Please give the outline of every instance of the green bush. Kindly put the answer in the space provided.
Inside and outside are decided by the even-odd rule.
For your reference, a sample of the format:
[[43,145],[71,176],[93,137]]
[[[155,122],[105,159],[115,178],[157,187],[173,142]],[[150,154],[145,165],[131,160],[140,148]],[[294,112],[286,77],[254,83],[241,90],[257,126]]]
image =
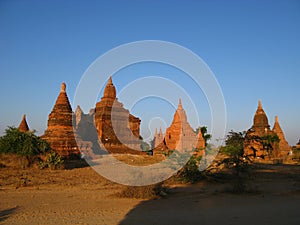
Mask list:
[[0,137],[0,153],[11,153],[24,156],[33,156],[46,153],[50,150],[50,146],[49,143],[34,134],[34,131],[24,132],[20,132],[17,128],[13,127],[9,127],[5,132],[4,136]]
[[180,171],[177,173],[176,178],[180,180],[181,181],[189,183],[194,183],[198,181],[202,178],[202,173],[199,171],[198,166],[201,159],[201,157],[198,157],[192,156]]

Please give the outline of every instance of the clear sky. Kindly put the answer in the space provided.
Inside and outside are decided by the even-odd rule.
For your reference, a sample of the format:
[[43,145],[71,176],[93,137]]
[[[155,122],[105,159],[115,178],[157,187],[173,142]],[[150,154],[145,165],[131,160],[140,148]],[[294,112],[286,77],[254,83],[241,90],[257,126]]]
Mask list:
[[[59,91],[61,82],[67,82],[67,91],[71,104],[74,97],[77,85],[89,65],[100,56],[111,49],[129,42],[144,40],[162,40],[176,43],[189,49],[201,57],[213,71],[222,89],[227,109],[227,130],[241,131],[250,128],[257,106],[257,102],[260,98],[272,128],[275,115],[279,115],[279,121],[290,145],[295,145],[300,137],[299,96],[300,72],[300,2],[268,0],[258,1],[167,1],[62,1],[0,0],[0,105],[0,134],[8,126],[18,126],[23,113],[27,114],[27,119],[31,129],[36,129],[39,135],[46,129],[48,115],[51,111]],[[119,92],[131,81],[140,77],[159,75],[180,83],[180,72],[162,65],[147,65],[125,68],[123,72],[132,75],[132,77],[114,74],[114,82]],[[149,135],[146,124],[152,116],[161,116],[165,122],[165,126],[169,126],[174,113],[174,108],[155,101],[148,104],[142,101],[131,109],[133,113],[142,119],[142,135]],[[204,95],[200,96],[196,106],[199,111],[200,125],[209,125],[209,109]],[[182,87],[193,95],[193,85],[182,81]],[[190,115],[188,119],[194,128],[199,125]],[[127,108],[126,99],[119,98]],[[193,98],[198,98],[196,92]]]

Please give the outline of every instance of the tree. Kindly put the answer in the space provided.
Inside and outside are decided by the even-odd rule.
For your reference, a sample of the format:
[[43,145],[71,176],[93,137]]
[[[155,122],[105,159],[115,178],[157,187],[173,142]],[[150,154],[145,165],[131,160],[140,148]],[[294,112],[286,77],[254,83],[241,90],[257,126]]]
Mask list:
[[239,177],[241,172],[245,169],[245,167],[247,164],[245,160],[244,159],[244,143],[246,131],[240,132],[235,132],[231,130],[226,137],[225,143],[226,145],[222,147],[221,146],[220,152],[222,152],[226,154],[231,157],[229,159],[225,159],[224,163],[226,163],[229,167],[234,168],[235,173],[237,177]]
[[247,163],[246,158],[244,155],[244,142],[246,133],[245,131],[241,132],[235,132],[231,130],[226,137],[225,143],[226,145],[222,147],[221,146],[220,152],[226,153],[229,157],[230,158],[223,159],[221,163],[219,164],[223,164],[227,165],[227,167],[231,168],[234,174],[235,180],[236,181],[232,183],[233,185],[233,192],[236,193],[240,193],[245,191],[246,187],[242,174],[247,171],[248,167],[248,161]]
[[231,130],[226,137],[226,138],[225,142],[226,146],[222,148],[222,151],[228,155],[234,157],[242,157],[244,153],[244,141],[246,132],[245,131],[241,132],[235,132]]
[[263,146],[264,150],[266,150],[268,155],[272,155],[273,154],[274,146],[280,142],[280,138],[275,134],[276,135],[266,135],[261,138],[261,139]]

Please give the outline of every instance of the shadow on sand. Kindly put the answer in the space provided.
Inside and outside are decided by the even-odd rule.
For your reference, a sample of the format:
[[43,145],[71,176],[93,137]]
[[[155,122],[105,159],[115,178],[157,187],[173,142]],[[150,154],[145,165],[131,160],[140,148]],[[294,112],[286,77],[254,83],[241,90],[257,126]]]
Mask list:
[[[119,224],[121,225],[134,224],[154,224],[158,225],[177,224],[195,224],[208,225],[212,224],[233,225],[254,225],[265,225],[270,224],[275,225],[279,224],[300,225],[299,209],[300,203],[300,166],[291,166],[257,165],[255,171],[251,171],[256,175],[250,181],[252,185],[257,186],[258,191],[250,193],[243,193],[235,194],[223,188],[220,189],[220,183],[209,185],[205,184],[201,185],[191,185],[171,189],[171,193],[165,198],[154,200],[144,201],[131,210]],[[227,184],[232,185],[231,180]]]
[[158,225],[177,224],[195,224],[208,225],[212,224],[233,225],[248,225],[265,225],[270,224],[274,225],[281,224],[300,225],[299,208],[300,196],[261,195],[243,194],[238,195],[224,194],[218,194],[207,196],[200,192],[192,191],[182,188],[167,198],[147,201],[142,202],[129,212],[123,220],[119,223],[120,225],[139,224],[154,224]]
[[10,208],[3,210],[0,211],[0,222],[2,222],[9,218],[10,215],[15,213],[18,209],[19,208],[17,205],[16,207]]

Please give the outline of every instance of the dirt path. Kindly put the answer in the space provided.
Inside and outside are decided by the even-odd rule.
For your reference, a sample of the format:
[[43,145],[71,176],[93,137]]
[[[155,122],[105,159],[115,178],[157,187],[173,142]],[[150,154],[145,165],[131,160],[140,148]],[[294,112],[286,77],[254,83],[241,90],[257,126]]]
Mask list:
[[31,189],[23,190],[5,190],[0,192],[0,196],[1,200],[0,209],[1,214],[0,219],[4,224],[86,224],[116,224],[123,219],[127,212],[136,206],[141,201],[129,199],[119,199],[108,196],[111,192],[110,191],[96,190],[81,190],[77,188],[67,188],[63,190],[46,190],[48,189],[36,190]]

